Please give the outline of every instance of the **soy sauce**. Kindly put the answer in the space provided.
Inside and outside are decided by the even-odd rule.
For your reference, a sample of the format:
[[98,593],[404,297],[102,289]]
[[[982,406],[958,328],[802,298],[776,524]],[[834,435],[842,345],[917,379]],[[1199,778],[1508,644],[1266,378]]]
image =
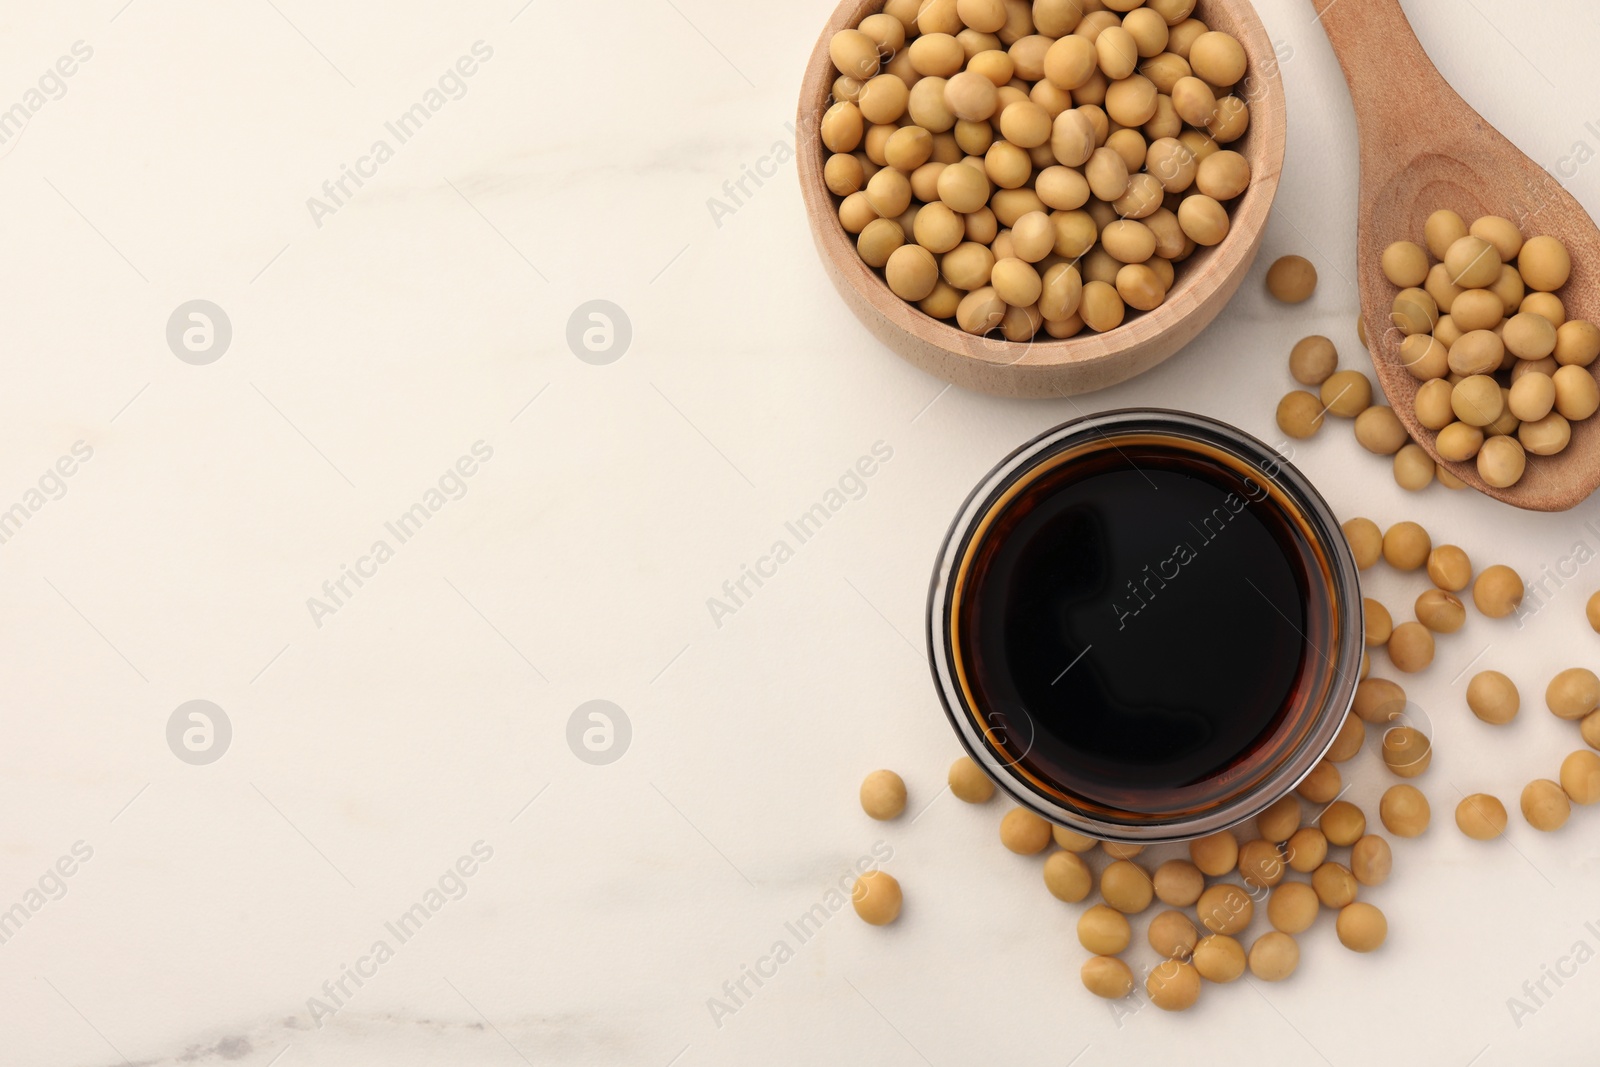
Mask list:
[[1084,447],[1011,489],[972,548],[956,617],[960,653],[977,706],[987,709],[990,735],[1008,761],[1069,797],[1127,812],[1169,812],[1203,804],[1249,773],[1315,669],[1318,620],[1328,613],[1317,557],[1288,506],[1262,479],[1205,444],[1149,434]]

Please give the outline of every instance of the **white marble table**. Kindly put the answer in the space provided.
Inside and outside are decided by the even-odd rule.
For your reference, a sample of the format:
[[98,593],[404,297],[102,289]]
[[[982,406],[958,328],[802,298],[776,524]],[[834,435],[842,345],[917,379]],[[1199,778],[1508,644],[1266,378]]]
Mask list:
[[[1078,402],[1017,403],[949,391],[890,356],[841,307],[816,263],[798,202],[789,128],[800,68],[829,6],[650,0],[596,5],[98,1],[5,7],[0,104],[31,115],[20,135],[0,117],[7,386],[0,393],[4,735],[0,767],[0,1063],[23,1065],[394,1065],[1118,1062],[1208,1048],[1210,1060],[1352,1063],[1587,1063],[1600,969],[1562,960],[1600,947],[1600,814],[1580,810],[1565,833],[1477,847],[1449,827],[1454,785],[1511,796],[1577,743],[1538,703],[1544,678],[1600,652],[1580,613],[1600,566],[1584,566],[1524,628],[1474,619],[1413,694],[1435,724],[1434,833],[1397,848],[1397,877],[1374,893],[1394,931],[1381,956],[1343,952],[1326,919],[1306,937],[1302,974],[1282,987],[1209,989],[1205,1010],[1180,1018],[1110,1011],[1079,988],[1072,917],[994,837],[1000,806],[974,811],[939,793],[956,747],[934,699],[917,637],[931,555],[958,500],[994,459],[1079,410],[1180,403],[1268,434],[1290,342],[1328,332],[1354,366],[1354,122],[1331,55],[1303,0],[1260,0],[1263,19],[1289,56],[1290,158],[1263,255],[1308,254],[1324,277],[1315,302],[1293,311],[1268,304],[1256,273],[1214,328],[1157,373]],[[1600,28],[1582,0],[1431,2],[1406,4],[1431,52],[1475,104],[1590,205],[1600,205],[1600,120],[1588,65]],[[1342,428],[1300,448],[1297,459],[1344,514],[1419,518],[1473,550],[1540,575],[1600,536],[1597,507],[1533,517],[1441,489],[1410,499]],[[878,931],[845,914],[790,927],[875,854],[907,887],[903,921]],[[874,467],[825,524],[724,611],[709,607],[858,461],[876,453]],[[1456,677],[1483,649],[1528,695],[1523,719],[1497,735],[1468,716]],[[872,825],[853,799],[861,774],[880,765],[906,774],[918,819]],[[622,309],[632,337],[585,361],[566,340],[575,310],[598,299]],[[580,760],[593,700],[612,704],[609,764]],[[1355,795],[1370,805],[1385,782],[1370,752]],[[1397,605],[1417,591],[1396,579],[1379,591]]]

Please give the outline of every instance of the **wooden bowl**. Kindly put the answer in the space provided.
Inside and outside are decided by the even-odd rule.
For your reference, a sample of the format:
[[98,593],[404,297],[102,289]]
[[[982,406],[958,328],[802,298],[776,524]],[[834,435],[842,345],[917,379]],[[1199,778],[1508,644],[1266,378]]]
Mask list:
[[1285,146],[1286,108],[1273,44],[1248,0],[1200,0],[1194,14],[1211,28],[1228,32],[1240,41],[1249,59],[1247,79],[1233,90],[1250,104],[1251,124],[1245,136],[1227,147],[1246,156],[1253,172],[1250,188],[1232,204],[1230,234],[1217,246],[1199,249],[1177,267],[1177,276],[1165,302],[1152,312],[1136,313],[1115,330],[1057,341],[1043,332],[1032,342],[1012,342],[993,336],[978,337],[928,315],[891,292],[880,274],[863,263],[837,216],[838,201],[826,186],[822,175],[827,153],[817,132],[836,74],[827,52],[831,35],[882,9],[885,0],[841,0],[818,39],[803,76],[796,127],[799,180],[816,247],[829,277],[849,308],[887,346],[918,368],[963,387],[999,396],[1052,397],[1084,393],[1117,384],[1154,367],[1181,349],[1213,320],[1240,285],[1258,251],[1280,177]]

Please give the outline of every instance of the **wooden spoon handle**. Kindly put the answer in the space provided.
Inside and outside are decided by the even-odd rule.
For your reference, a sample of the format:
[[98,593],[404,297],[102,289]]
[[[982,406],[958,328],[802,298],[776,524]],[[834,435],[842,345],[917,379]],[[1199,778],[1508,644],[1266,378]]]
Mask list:
[[1409,157],[1418,145],[1432,143],[1439,135],[1439,114],[1451,114],[1461,101],[1427,56],[1397,0],[1310,0],[1348,82],[1357,119],[1364,160],[1407,147],[1401,157]]

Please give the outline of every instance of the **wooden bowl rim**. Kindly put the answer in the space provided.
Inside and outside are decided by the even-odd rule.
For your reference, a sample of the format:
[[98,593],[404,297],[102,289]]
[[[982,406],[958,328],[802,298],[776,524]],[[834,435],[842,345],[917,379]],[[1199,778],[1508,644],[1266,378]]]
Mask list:
[[[839,224],[832,194],[823,179],[824,148],[814,131],[831,91],[834,73],[827,49],[832,35],[881,10],[886,0],[841,0],[820,34],[809,59],[802,83],[795,129],[799,178],[807,215],[820,251],[839,268],[841,276],[880,314],[916,340],[950,354],[994,366],[1028,368],[1040,371],[1064,366],[1085,367],[1110,362],[1153,343],[1193,313],[1207,313],[1206,302],[1253,261],[1279,185],[1286,146],[1286,106],[1275,48],[1250,0],[1200,0],[1192,17],[1205,20],[1199,9],[1225,9],[1231,32],[1244,47],[1250,67],[1245,86],[1261,85],[1250,90],[1251,126],[1237,148],[1251,163],[1252,184],[1231,209],[1229,234],[1219,245],[1199,250],[1180,266],[1180,275],[1166,301],[1153,311],[1144,312],[1104,334],[1085,332],[1068,340],[1045,337],[1017,343],[988,335],[976,336],[929,315],[894,294],[880,276],[860,259],[853,239]],[[1220,306],[1208,310],[1212,317],[1221,312]]]

